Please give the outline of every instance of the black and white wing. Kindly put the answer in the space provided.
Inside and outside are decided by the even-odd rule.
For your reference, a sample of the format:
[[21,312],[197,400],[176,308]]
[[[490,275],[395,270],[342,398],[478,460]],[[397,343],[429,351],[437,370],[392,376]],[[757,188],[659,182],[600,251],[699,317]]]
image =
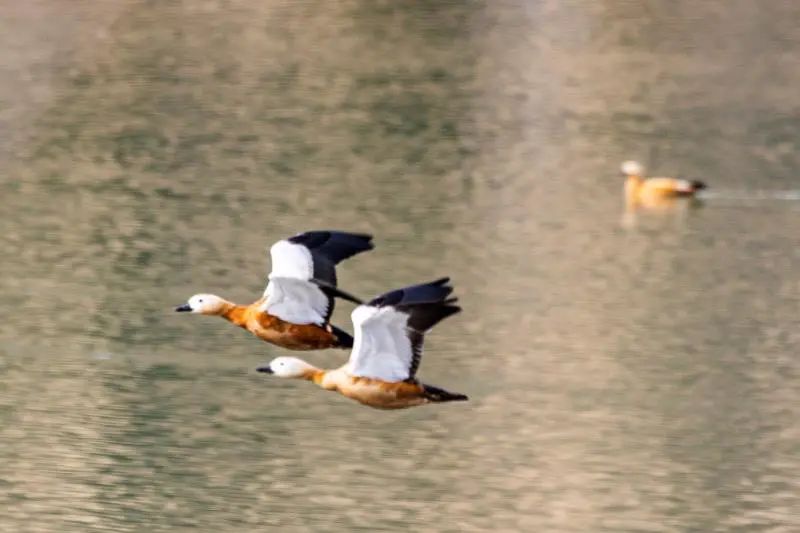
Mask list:
[[345,259],[373,248],[370,235],[330,231],[310,231],[275,243],[270,250],[272,269],[264,296],[263,311],[294,324],[326,324],[334,310],[334,297],[341,297],[361,304],[357,298],[337,289],[335,265]]
[[460,311],[455,298],[447,298],[453,289],[448,284],[450,278],[443,278],[433,282],[412,286],[389,292],[355,309],[351,315],[354,326],[354,344],[348,364],[348,373],[354,376],[378,379],[389,382],[413,380],[421,359],[424,334],[441,320]]
[[[373,249],[372,235],[350,233],[334,231],[310,231],[276,243],[271,250],[272,258],[272,270],[271,277],[285,276],[290,277],[309,276],[318,281],[336,287],[337,283],[335,265],[344,260],[357,254]],[[302,266],[298,264],[298,259],[295,252],[288,252],[288,244],[292,250],[302,250]],[[275,253],[278,246],[279,254]]]

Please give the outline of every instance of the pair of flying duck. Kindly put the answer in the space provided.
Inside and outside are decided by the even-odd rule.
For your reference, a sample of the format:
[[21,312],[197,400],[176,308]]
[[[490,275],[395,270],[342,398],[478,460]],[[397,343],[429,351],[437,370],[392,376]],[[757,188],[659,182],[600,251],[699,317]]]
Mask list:
[[[196,294],[175,311],[220,316],[252,333],[263,340],[291,350],[311,350],[329,348],[350,348],[351,352],[348,362],[339,368],[328,370],[319,369],[300,359],[292,357],[279,357],[257,370],[280,377],[309,380],[326,390],[334,391],[371,407],[386,409],[399,409],[428,403],[467,400],[465,395],[453,393],[419,382],[415,377],[421,358],[424,334],[441,320],[460,311],[446,278],[388,292],[366,303],[338,288],[335,267],[341,261],[373,248],[372,236],[334,231],[312,231],[279,241],[270,248],[272,268],[264,295],[251,305],[238,305],[211,294]],[[351,315],[354,327],[354,337],[330,323],[336,297],[359,304]]]

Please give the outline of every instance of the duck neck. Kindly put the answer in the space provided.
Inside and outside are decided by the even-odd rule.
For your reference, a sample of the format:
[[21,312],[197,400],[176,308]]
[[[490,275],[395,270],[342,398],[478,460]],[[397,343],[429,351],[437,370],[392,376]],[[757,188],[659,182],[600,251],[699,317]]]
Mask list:
[[319,386],[323,386],[323,382],[327,371],[309,365],[309,367],[301,377],[301,379],[307,380]]
[[246,314],[247,307],[235,304],[227,301],[219,315],[236,325],[241,327],[245,327],[247,321]]
[[640,176],[634,175],[629,175],[625,182],[625,193],[628,203],[635,203],[638,197],[639,190],[643,180]]

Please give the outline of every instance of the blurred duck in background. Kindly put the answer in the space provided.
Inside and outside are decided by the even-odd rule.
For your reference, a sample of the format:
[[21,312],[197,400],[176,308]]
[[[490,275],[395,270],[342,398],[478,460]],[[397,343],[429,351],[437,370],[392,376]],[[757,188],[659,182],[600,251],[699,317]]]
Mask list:
[[645,168],[639,162],[630,160],[621,164],[621,171],[626,178],[625,185],[625,195],[626,205],[628,209],[639,207],[649,208],[654,207],[665,207],[673,204],[676,199],[681,198],[694,197],[698,190],[707,188],[703,181],[690,180],[668,177],[659,177],[645,178]]

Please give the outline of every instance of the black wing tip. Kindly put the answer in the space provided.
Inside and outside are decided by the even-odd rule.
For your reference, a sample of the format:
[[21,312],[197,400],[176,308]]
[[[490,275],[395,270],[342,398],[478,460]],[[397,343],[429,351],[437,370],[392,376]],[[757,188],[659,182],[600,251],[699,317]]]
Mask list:
[[695,190],[702,190],[707,188],[708,187],[706,183],[702,181],[698,180],[692,180],[691,183],[694,191]]
[[446,298],[451,294],[454,289],[449,283],[450,277],[443,277],[433,281],[409,286],[387,292],[371,300],[368,304],[376,307],[406,305],[433,304],[447,304],[455,302],[456,298]]
[[330,325],[331,329],[337,340],[336,348],[349,349],[353,347],[354,339],[351,335],[340,328],[331,324]]
[[322,230],[321,233],[326,233],[337,236],[346,237],[357,239],[365,241],[370,241],[375,237],[371,234],[367,233],[356,232],[352,232],[339,230]]
[[373,238],[371,234],[349,232],[330,230],[316,230],[298,234],[288,239],[290,243],[303,245],[314,253],[328,260],[334,265],[354,255],[374,249]]
[[334,238],[341,239],[349,242],[353,246],[361,246],[366,250],[374,248],[373,239],[373,235],[365,233],[348,232],[336,230],[325,230],[318,233],[322,233],[327,234],[329,239]]
[[364,233],[349,232],[337,230],[312,230],[299,233],[287,239],[291,242],[296,243],[304,244],[309,241],[325,240],[326,241],[332,238],[341,238],[356,241],[361,241],[366,246],[373,246],[372,241],[374,237],[370,234]]
[[372,241],[375,237],[371,234],[365,233],[339,231],[333,230],[334,231],[329,231],[329,233],[343,236],[362,241],[366,244],[372,246]]
[[444,309],[448,311],[447,317],[448,316],[454,315],[459,313],[463,310],[460,306],[452,305],[443,305],[445,306],[440,306]]
[[319,287],[323,293],[332,298],[339,298],[350,301],[358,305],[364,304],[363,300],[322,280],[312,279],[310,281]]

